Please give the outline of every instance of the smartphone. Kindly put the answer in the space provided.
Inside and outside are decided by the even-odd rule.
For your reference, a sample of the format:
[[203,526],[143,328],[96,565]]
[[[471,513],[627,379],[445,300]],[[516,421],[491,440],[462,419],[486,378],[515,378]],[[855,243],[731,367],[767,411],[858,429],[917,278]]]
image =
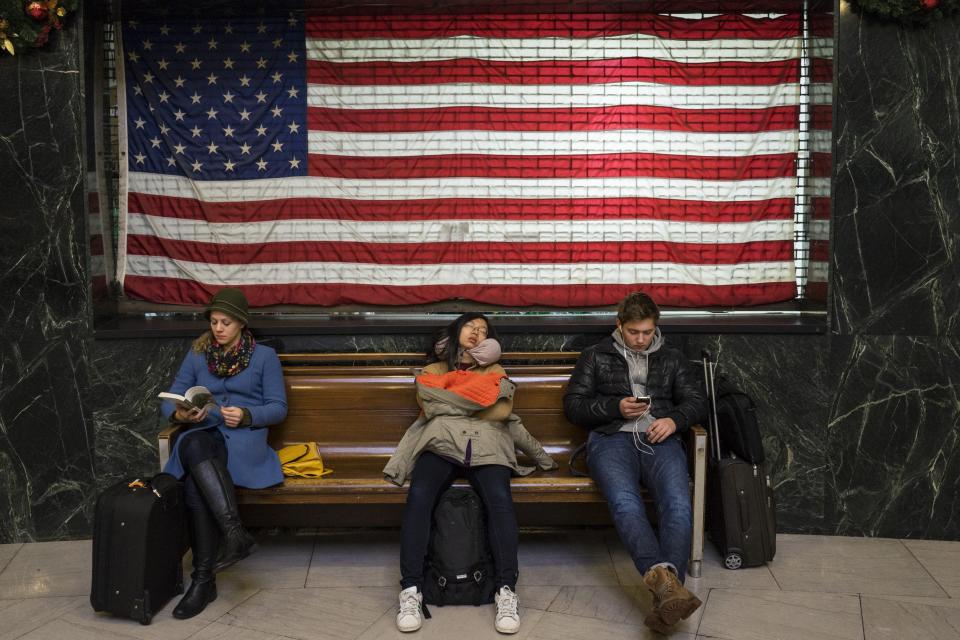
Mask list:
[[636,396],[635,399],[638,403],[646,404],[650,404],[651,402],[651,396]]

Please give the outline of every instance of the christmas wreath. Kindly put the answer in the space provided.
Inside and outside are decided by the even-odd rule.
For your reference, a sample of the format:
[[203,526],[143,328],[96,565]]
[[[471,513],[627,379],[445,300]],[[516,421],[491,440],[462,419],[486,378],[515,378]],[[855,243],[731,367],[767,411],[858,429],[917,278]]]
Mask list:
[[960,0],[850,0],[851,4],[862,13],[882,20],[895,21],[905,24],[913,24],[917,25],[926,24],[949,17],[960,12]]
[[26,2],[22,0],[0,0],[0,50],[12,55],[31,47],[40,47],[46,45],[52,29],[60,30],[67,15],[76,9],[79,0],[38,0]]

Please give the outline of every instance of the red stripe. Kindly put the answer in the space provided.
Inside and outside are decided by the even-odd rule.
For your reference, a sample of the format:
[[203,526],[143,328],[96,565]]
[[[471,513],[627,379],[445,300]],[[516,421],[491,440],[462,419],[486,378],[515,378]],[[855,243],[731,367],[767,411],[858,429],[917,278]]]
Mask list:
[[[564,307],[614,305],[629,293],[642,289],[664,306],[700,307],[719,305],[750,306],[790,300],[796,296],[795,283],[788,283],[714,286],[638,283],[631,285],[497,285],[493,286],[473,285],[408,287],[346,283],[339,285],[296,284],[288,285],[249,285],[241,287],[252,306],[258,307],[281,304],[324,306],[347,304],[395,305],[404,306],[454,299],[514,307],[538,305]],[[204,284],[188,280],[128,276],[123,285],[128,296],[160,303],[204,305],[221,286]]]
[[706,40],[711,39],[781,39],[800,35],[801,21],[799,14],[789,14],[774,19],[749,17],[735,14],[724,15],[698,20],[677,18],[649,13],[570,13],[502,14],[496,11],[483,15],[397,15],[309,16],[306,25],[307,38],[330,39],[382,38],[433,38],[469,35],[480,37],[521,38],[555,37],[582,38],[644,33],[672,39]]
[[364,157],[311,154],[308,158],[309,175],[355,179],[397,179],[438,178],[472,176],[498,178],[593,178],[630,176],[714,180],[739,180],[795,176],[795,154],[764,155],[740,157],[708,157],[639,153],[635,154],[606,154],[563,156],[501,156],[463,154],[407,157]]
[[90,251],[92,255],[103,255],[104,251],[103,236],[99,234],[90,236]]
[[809,281],[805,289],[805,299],[812,301],[825,302],[827,298],[827,283],[823,282]]
[[318,107],[308,107],[308,128],[312,130],[378,132],[429,131],[433,130],[558,131],[625,129],[643,129],[703,132],[753,132],[797,129],[798,107],[780,107],[765,109],[681,109],[635,105],[614,107],[505,109],[482,107],[465,107],[414,109],[336,109]]
[[810,257],[811,261],[826,262],[830,260],[829,240],[812,240],[810,243]]
[[166,217],[217,222],[250,222],[297,219],[332,219],[376,221],[397,221],[443,219],[537,220],[638,219],[708,222],[746,222],[762,220],[787,220],[793,218],[794,200],[788,198],[742,202],[710,202],[633,198],[574,199],[554,200],[474,199],[453,199],[370,201],[330,199],[293,199],[254,201],[239,203],[205,203],[192,199],[148,195],[130,192],[128,211]]
[[811,78],[812,82],[821,83],[832,83],[833,79],[833,63],[832,59],[818,58],[812,58]]
[[[571,85],[628,82],[645,82],[689,86],[713,86],[772,85],[799,81],[800,63],[797,59],[759,63],[749,62],[733,62],[685,64],[667,60],[644,58],[626,58],[599,60],[511,62],[459,58],[450,60],[411,62],[392,62],[332,63],[310,59],[307,65],[308,83],[331,85],[408,85],[462,83],[478,83],[512,85]],[[815,81],[831,81],[832,72],[823,80],[817,80],[818,64],[813,65]]]
[[478,263],[519,263],[542,264],[598,262],[671,262],[687,264],[731,264],[751,262],[792,260],[792,241],[770,241],[735,244],[703,244],[660,242],[574,242],[570,243],[504,242],[474,243],[457,242],[441,243],[375,243],[311,241],[305,242],[273,242],[253,244],[219,244],[165,239],[152,236],[130,234],[128,238],[128,254],[133,255],[166,256],[172,259],[217,264],[243,264],[305,262],[369,263],[391,265]]
[[815,197],[812,202],[813,210],[813,218],[820,220],[829,220],[831,217],[831,201],[830,197]]
[[826,38],[832,38],[834,34],[834,18],[833,14],[813,13],[810,19],[810,27],[811,35],[815,37]]
[[812,119],[811,123],[813,128],[817,129],[832,130],[832,105],[814,105],[812,112]]
[[815,177],[830,177],[832,173],[832,154],[830,153],[819,152],[811,154],[812,166],[812,175]]

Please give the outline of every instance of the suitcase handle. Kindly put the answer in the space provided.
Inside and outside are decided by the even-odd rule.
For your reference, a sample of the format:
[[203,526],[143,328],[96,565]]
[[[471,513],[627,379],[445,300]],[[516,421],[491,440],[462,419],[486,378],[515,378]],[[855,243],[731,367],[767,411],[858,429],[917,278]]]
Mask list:
[[750,529],[749,510],[749,506],[747,501],[746,492],[741,489],[738,493],[739,511],[740,529],[742,533],[747,533]]

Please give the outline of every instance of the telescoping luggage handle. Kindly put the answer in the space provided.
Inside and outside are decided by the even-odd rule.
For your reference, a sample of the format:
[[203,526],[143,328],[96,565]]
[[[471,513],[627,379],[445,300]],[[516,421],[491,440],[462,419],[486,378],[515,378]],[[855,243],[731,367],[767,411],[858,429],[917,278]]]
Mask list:
[[714,378],[715,364],[712,360],[711,354],[705,349],[701,351],[701,355],[704,372],[704,379],[709,406],[708,417],[708,421],[711,457],[713,461],[719,463],[721,456],[719,430]]

